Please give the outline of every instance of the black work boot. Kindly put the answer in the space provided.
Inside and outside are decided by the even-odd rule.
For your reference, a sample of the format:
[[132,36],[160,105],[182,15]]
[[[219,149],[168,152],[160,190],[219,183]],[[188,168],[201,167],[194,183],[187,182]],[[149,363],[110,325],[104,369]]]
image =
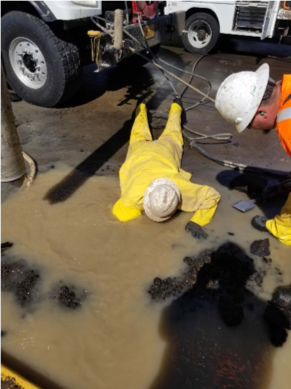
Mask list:
[[180,98],[176,97],[173,102],[174,103],[178,104],[182,109],[181,118],[181,122],[182,126],[186,124],[187,124],[187,115],[185,110],[183,104],[182,100]]
[[267,228],[266,227],[266,223],[268,220],[267,218],[263,216],[257,215],[252,219],[251,223],[253,227],[262,232],[269,232]]

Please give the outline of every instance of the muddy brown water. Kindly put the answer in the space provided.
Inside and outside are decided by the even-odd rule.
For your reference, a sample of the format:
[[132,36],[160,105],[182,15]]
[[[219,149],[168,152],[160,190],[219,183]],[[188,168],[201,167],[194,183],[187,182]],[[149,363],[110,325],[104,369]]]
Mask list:
[[[186,309],[192,301],[191,291],[177,299],[159,303],[152,300],[147,292],[154,278],[177,276],[185,269],[184,257],[196,255],[206,248],[217,248],[228,241],[240,246],[253,259],[257,267],[262,266],[262,259],[250,255],[250,244],[256,239],[267,237],[252,229],[248,223],[255,211],[243,215],[232,209],[227,202],[222,201],[214,219],[206,229],[209,235],[207,241],[197,241],[183,230],[191,215],[183,213],[177,214],[171,221],[163,224],[154,223],[144,216],[123,225],[111,215],[111,207],[118,198],[119,186],[117,178],[92,176],[65,201],[52,204],[45,198],[48,192],[70,172],[69,168],[62,166],[38,176],[31,189],[22,188],[2,204],[2,242],[9,241],[14,243],[13,247],[5,251],[3,259],[7,262],[19,261],[39,275],[30,303],[20,305],[12,291],[2,291],[2,348],[5,353],[26,364],[63,388],[94,388],[158,389],[183,387],[212,388],[231,388],[224,371],[230,371],[237,375],[238,388],[289,389],[291,376],[290,364],[291,340],[289,335],[283,347],[276,348],[271,345],[261,316],[266,303],[276,286],[291,283],[291,263],[290,248],[270,238],[272,264],[261,287],[254,290],[253,303],[254,309],[250,309],[240,326],[231,328],[222,323],[214,304],[199,304],[199,296],[195,309]],[[80,303],[76,309],[69,309],[53,297],[60,285],[66,285],[75,291]],[[227,198],[226,189],[218,188],[222,193]],[[283,272],[280,277],[276,268]]]

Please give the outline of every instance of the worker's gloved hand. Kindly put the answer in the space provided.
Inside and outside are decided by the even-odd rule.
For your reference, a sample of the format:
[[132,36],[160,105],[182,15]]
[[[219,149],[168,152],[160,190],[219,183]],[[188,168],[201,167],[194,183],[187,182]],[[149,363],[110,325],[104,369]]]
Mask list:
[[198,239],[207,239],[208,235],[202,228],[202,227],[197,224],[197,223],[190,221],[189,221],[186,226],[185,229],[186,231],[191,233],[193,237],[197,238]]
[[186,112],[184,108],[182,100],[180,98],[176,97],[173,102],[174,103],[178,104],[182,109],[181,118],[181,122],[182,126],[186,124],[187,124],[187,117]]
[[251,223],[253,227],[262,232],[269,232],[267,228],[266,227],[266,223],[268,219],[265,217],[260,215],[256,215],[252,220]]

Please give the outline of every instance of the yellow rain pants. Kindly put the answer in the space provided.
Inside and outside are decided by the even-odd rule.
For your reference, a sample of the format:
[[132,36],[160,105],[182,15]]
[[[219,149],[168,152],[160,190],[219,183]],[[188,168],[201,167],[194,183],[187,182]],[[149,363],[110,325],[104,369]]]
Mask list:
[[282,209],[280,215],[276,215],[274,218],[267,221],[266,226],[270,233],[277,238],[281,242],[287,245],[291,245],[291,192],[289,195],[286,203]]
[[163,178],[171,179],[178,187],[181,193],[181,200],[178,209],[187,212],[195,212],[190,220],[202,226],[208,224],[211,220],[216,210],[221,195],[214,189],[210,187],[195,184],[190,182],[191,174],[181,169],[181,163],[183,147],[183,139],[181,131],[181,116],[182,108],[174,102],[171,107],[167,123],[164,131],[158,140],[153,141],[148,124],[146,105],[144,104],[139,105],[136,111],[136,118],[133,126],[129,143],[129,147],[126,159],[119,172],[121,191],[121,198],[114,204],[112,212],[120,221],[125,222],[134,219],[143,213],[143,197],[146,189],[154,179]]

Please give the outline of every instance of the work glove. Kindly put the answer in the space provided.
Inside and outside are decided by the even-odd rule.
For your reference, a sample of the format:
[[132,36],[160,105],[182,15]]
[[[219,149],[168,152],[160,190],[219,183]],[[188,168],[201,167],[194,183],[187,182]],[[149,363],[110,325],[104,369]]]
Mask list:
[[186,112],[184,108],[182,100],[180,98],[176,97],[173,102],[174,103],[178,104],[182,109],[181,118],[181,122],[182,126],[186,124],[187,124],[187,117]]
[[262,232],[269,232],[267,228],[266,227],[266,223],[268,219],[265,217],[260,215],[256,215],[251,221],[252,226],[258,230]]
[[207,239],[208,235],[202,228],[202,227],[197,224],[197,223],[190,221],[189,221],[186,226],[185,229],[186,231],[191,233],[194,238],[201,239]]

